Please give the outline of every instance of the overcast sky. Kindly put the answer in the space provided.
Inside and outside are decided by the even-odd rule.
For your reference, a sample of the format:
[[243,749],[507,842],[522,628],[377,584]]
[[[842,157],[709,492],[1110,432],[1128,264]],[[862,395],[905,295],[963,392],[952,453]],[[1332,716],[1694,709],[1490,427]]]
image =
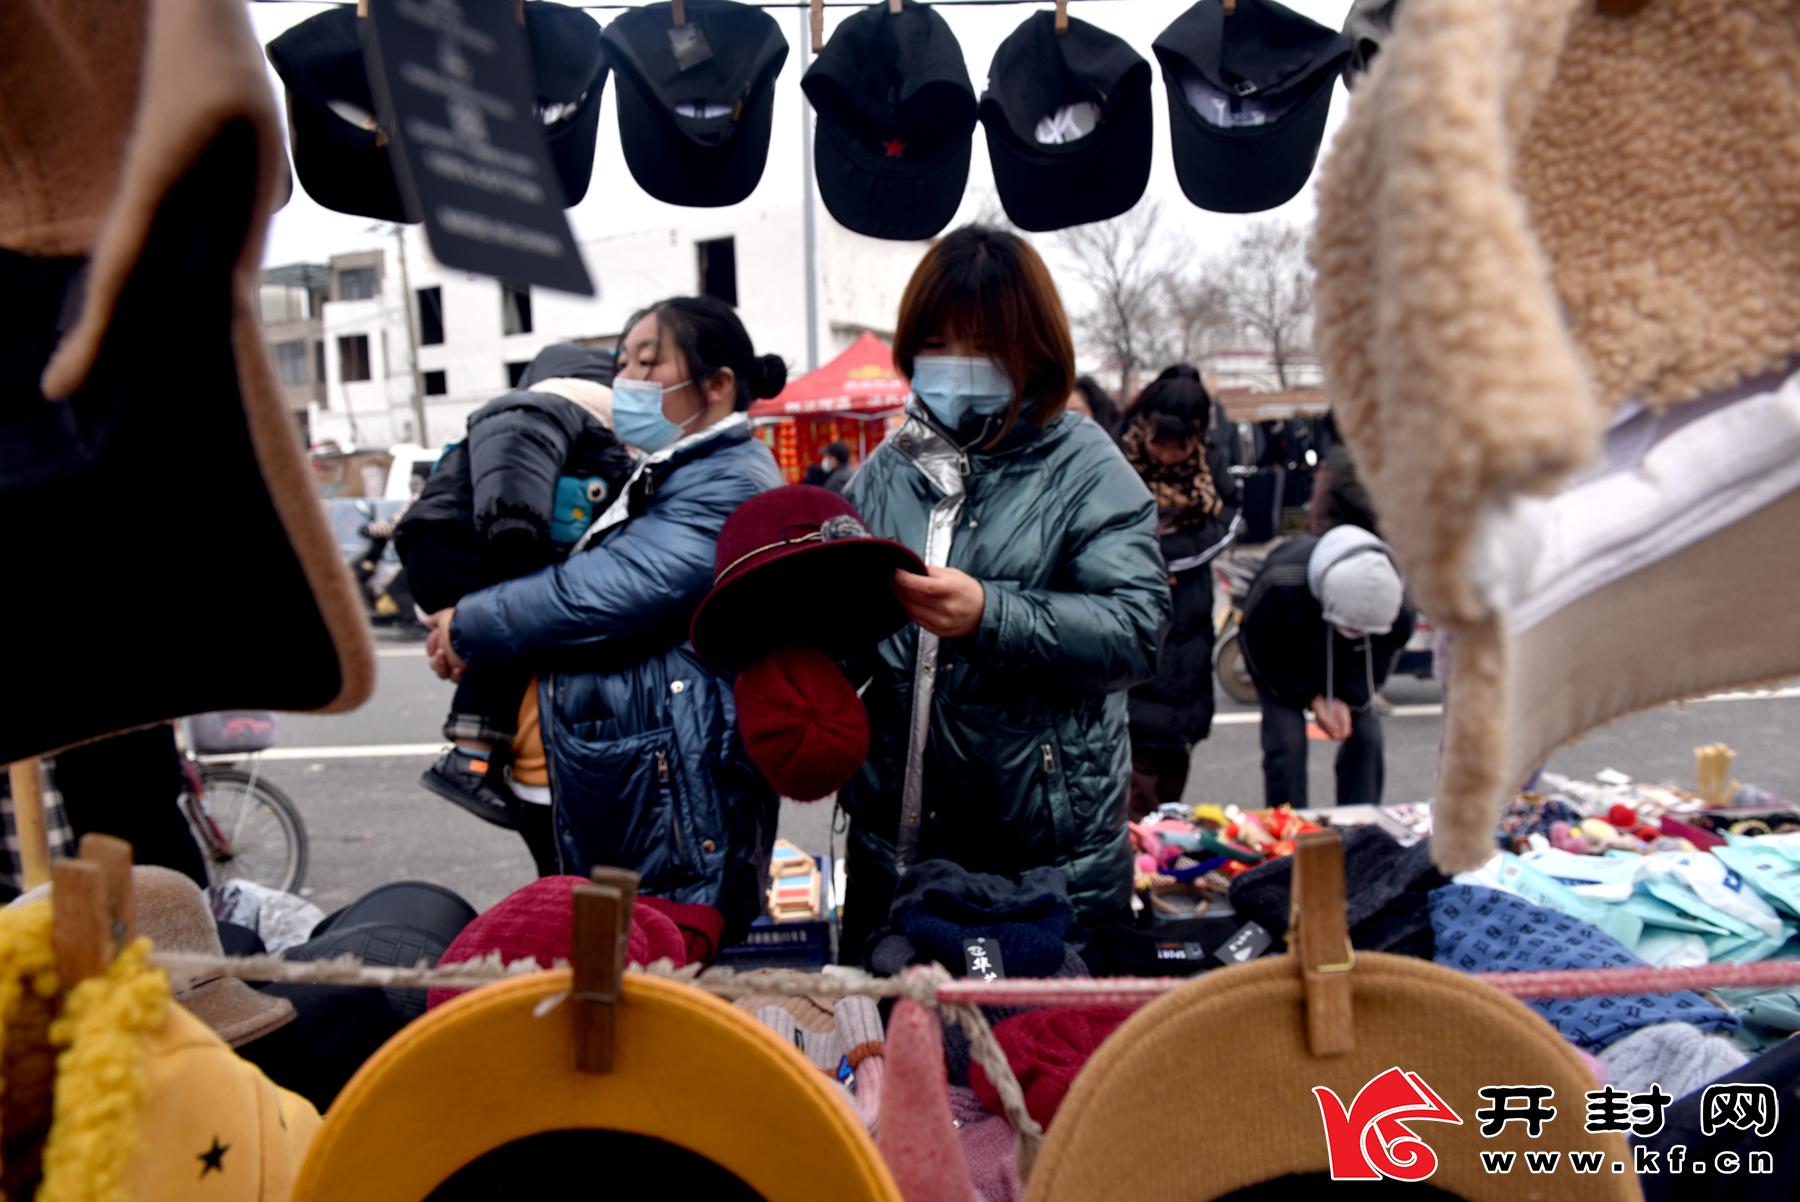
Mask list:
[[[610,77],[600,122],[593,180],[585,199],[569,212],[578,240],[637,230],[681,225],[686,210],[653,200],[637,187],[623,161]],[[774,127],[766,169],[756,191],[743,204],[746,209],[798,204],[802,193],[802,109],[811,121],[798,81],[809,59],[805,10],[772,10],[791,47],[778,82]],[[331,254],[378,245],[369,220],[325,210],[297,187],[290,202],[274,218],[265,258],[266,264],[322,260]],[[1156,141],[1154,164],[1146,196],[1160,201],[1166,227],[1201,256],[1223,248],[1251,217],[1212,214],[1192,206],[1180,192],[1170,155],[1166,96],[1159,70],[1155,83]],[[989,62],[1001,41],[1032,12],[1049,5],[1026,3],[993,7],[960,7],[948,0],[938,5],[962,46],[977,93],[983,89]],[[1070,14],[1121,36],[1154,65],[1151,45],[1160,32],[1186,8],[1176,0],[1072,0]],[[263,43],[328,6],[309,3],[251,3],[250,9],[256,32]],[[992,203],[992,178],[983,134],[977,126],[963,220]],[[1340,27],[1349,0],[1287,0],[1289,6],[1333,28]],[[1311,186],[1273,214],[1309,224],[1312,214]],[[1340,84],[1334,96],[1326,143],[1341,120],[1348,95]],[[826,9],[827,33],[855,10]],[[592,14],[604,24],[617,12],[597,11]],[[278,78],[270,71],[271,86],[280,89]]]

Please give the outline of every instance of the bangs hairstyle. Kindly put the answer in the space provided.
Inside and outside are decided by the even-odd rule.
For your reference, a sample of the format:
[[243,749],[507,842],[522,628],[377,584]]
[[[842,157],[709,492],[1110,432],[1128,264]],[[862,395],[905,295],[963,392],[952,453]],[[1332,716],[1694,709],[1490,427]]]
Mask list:
[[1014,428],[1026,403],[1033,404],[1032,419],[1041,429],[1060,417],[1075,385],[1074,354],[1068,321],[1053,280],[1039,255],[1016,234],[973,224],[951,232],[928,249],[901,298],[893,358],[902,374],[911,379],[916,357],[935,339],[963,339],[1000,366],[1014,383],[1015,392],[1001,428],[990,442],[998,442]]

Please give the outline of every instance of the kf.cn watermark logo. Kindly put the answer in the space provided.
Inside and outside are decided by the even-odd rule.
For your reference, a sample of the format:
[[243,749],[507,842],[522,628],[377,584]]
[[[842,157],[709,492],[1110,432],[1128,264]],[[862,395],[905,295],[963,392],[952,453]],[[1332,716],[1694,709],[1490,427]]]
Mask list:
[[[1348,1108],[1330,1087],[1314,1087],[1327,1141],[1332,1180],[1424,1182],[1439,1169],[1438,1155],[1412,1124],[1427,1122],[1463,1125],[1463,1120],[1418,1074],[1393,1067],[1376,1076],[1360,1090]],[[1632,1161],[1610,1160],[1601,1149],[1524,1151],[1522,1163],[1531,1174],[1553,1173],[1564,1163],[1575,1173],[1698,1174],[1708,1171],[1706,1162],[1689,1160],[1684,1145],[1656,1151],[1641,1143],[1634,1145]],[[1774,1088],[1764,1084],[1716,1083],[1703,1089],[1698,1119],[1703,1137],[1732,1128],[1768,1137],[1776,1132],[1779,1102]],[[1672,1096],[1654,1084],[1647,1091],[1631,1093],[1608,1086],[1585,1093],[1587,1133],[1630,1133],[1642,1140],[1661,1134]],[[1476,1091],[1486,1105],[1474,1111],[1481,1139],[1493,1139],[1514,1123],[1524,1126],[1529,1139],[1538,1140],[1557,1113],[1553,1087],[1546,1085],[1486,1086]],[[1722,1151],[1712,1161],[1713,1172],[1766,1174],[1774,1171],[1771,1153],[1755,1149],[1742,1158],[1734,1151]],[[1489,1173],[1511,1173],[1521,1162],[1518,1152],[1482,1150],[1482,1167]]]
[[1418,1075],[1394,1066],[1369,1081],[1357,1094],[1347,1111],[1338,1095],[1328,1087],[1314,1087],[1327,1139],[1331,1176],[1334,1181],[1425,1181],[1435,1173],[1439,1164],[1435,1152],[1409,1124],[1417,1122],[1434,1122],[1461,1125],[1463,1121]]

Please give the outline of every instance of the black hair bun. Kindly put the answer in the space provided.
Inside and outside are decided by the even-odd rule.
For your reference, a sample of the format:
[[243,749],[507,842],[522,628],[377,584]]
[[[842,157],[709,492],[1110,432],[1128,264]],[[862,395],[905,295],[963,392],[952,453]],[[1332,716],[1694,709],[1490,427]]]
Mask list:
[[787,365],[779,355],[765,354],[755,360],[752,368],[750,382],[753,395],[759,399],[773,398],[783,390],[787,381]]

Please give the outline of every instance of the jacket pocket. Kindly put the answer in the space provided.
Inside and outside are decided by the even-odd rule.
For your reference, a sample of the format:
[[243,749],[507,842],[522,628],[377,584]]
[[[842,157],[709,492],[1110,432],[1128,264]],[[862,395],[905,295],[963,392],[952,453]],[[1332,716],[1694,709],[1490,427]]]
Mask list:
[[1055,862],[1072,843],[1073,826],[1058,740],[1052,726],[1025,715],[1002,715],[982,706],[961,704],[940,696],[925,765],[925,855],[953,858],[968,869],[1009,875]]
[[682,819],[682,777],[672,726],[624,737],[597,740],[587,723],[573,723],[557,776],[574,787],[561,789],[557,807],[577,852],[576,872],[598,865],[624,866],[639,873],[646,889],[678,885],[692,873],[692,834]]

